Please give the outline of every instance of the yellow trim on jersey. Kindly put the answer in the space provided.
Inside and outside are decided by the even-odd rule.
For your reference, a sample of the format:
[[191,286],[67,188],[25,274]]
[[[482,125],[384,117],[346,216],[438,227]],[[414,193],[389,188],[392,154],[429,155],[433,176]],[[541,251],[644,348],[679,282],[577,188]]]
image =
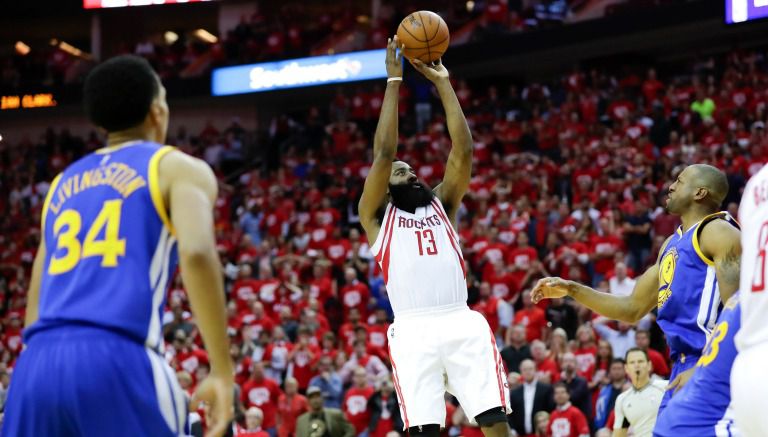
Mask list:
[[93,153],[101,155],[102,154],[108,154],[122,149],[137,144],[145,142],[144,140],[132,140],[134,141],[129,141],[112,146],[103,147],[94,151]]
[[683,236],[683,233],[682,228],[680,225],[676,230],[677,235],[682,236]]
[[693,232],[692,239],[693,246],[696,252],[699,256],[706,264],[710,266],[714,266],[714,260],[712,260],[705,255],[701,249],[699,241],[699,229],[701,225],[707,223],[710,219],[715,218],[718,216],[724,216],[724,212],[718,212],[706,216],[701,220],[697,224]]
[[152,200],[158,215],[169,231],[174,236],[176,235],[175,230],[170,220],[163,198],[159,183],[159,164],[161,159],[167,154],[175,149],[175,147],[169,146],[163,146],[152,156],[149,162],[148,176],[149,188]]
[[58,185],[63,173],[59,173],[52,181],[43,203],[41,214],[41,227],[43,238],[45,234],[45,223],[47,214],[51,200],[54,192]]

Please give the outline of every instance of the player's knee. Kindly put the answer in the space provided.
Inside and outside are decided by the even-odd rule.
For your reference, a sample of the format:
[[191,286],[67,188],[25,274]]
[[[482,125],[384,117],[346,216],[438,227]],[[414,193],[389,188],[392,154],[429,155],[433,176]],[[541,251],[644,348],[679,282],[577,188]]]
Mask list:
[[436,424],[429,424],[427,425],[416,426],[408,428],[408,435],[411,437],[440,437],[440,425]]
[[475,420],[480,427],[489,427],[494,425],[498,423],[507,422],[507,417],[502,407],[496,407],[481,413],[475,417]]

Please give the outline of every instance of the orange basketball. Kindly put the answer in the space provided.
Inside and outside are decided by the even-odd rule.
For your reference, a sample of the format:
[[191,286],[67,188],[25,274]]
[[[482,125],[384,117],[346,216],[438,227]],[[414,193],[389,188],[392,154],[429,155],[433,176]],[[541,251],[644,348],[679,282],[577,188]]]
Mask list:
[[400,24],[397,31],[397,35],[400,43],[405,45],[404,56],[410,59],[418,59],[426,63],[432,62],[440,59],[447,49],[449,44],[450,38],[448,27],[443,19],[435,13],[430,11],[417,11],[407,16]]

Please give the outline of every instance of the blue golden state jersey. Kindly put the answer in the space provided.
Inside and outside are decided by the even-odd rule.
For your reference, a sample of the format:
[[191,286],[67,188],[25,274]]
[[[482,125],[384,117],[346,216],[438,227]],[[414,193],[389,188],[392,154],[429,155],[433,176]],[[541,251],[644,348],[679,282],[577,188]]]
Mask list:
[[708,222],[718,219],[726,220],[738,229],[738,223],[726,212],[719,212],[706,217],[685,232],[680,227],[667,244],[659,261],[658,323],[665,333],[673,361],[677,360],[682,355],[699,357],[712,330],[722,307],[718,284],[715,272],[714,261],[706,257],[700,248],[699,241],[701,231]]
[[40,293],[39,318],[25,333],[27,340],[39,331],[70,325],[90,325],[118,332],[155,350],[162,350],[161,318],[167,287],[178,262],[174,232],[164,205],[158,181],[158,167],[161,157],[174,148],[147,142],[134,142],[112,148],[101,149],[73,163],[54,179],[43,206],[42,221],[45,255]]
[[694,436],[698,437],[717,436],[734,436],[738,435],[733,419],[731,407],[730,377],[733,364],[737,353],[734,338],[741,325],[741,308],[737,292],[726,304],[703,352],[696,364],[694,374],[688,382],[672,399],[657,420],[654,436],[663,437],[675,437]]

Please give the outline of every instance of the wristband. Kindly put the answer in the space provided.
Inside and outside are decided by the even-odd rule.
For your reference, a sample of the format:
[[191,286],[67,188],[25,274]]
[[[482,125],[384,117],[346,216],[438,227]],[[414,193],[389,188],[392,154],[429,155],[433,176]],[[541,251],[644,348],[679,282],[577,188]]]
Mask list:
[[402,77],[391,77],[387,79],[387,83],[394,82],[400,82],[402,81]]

